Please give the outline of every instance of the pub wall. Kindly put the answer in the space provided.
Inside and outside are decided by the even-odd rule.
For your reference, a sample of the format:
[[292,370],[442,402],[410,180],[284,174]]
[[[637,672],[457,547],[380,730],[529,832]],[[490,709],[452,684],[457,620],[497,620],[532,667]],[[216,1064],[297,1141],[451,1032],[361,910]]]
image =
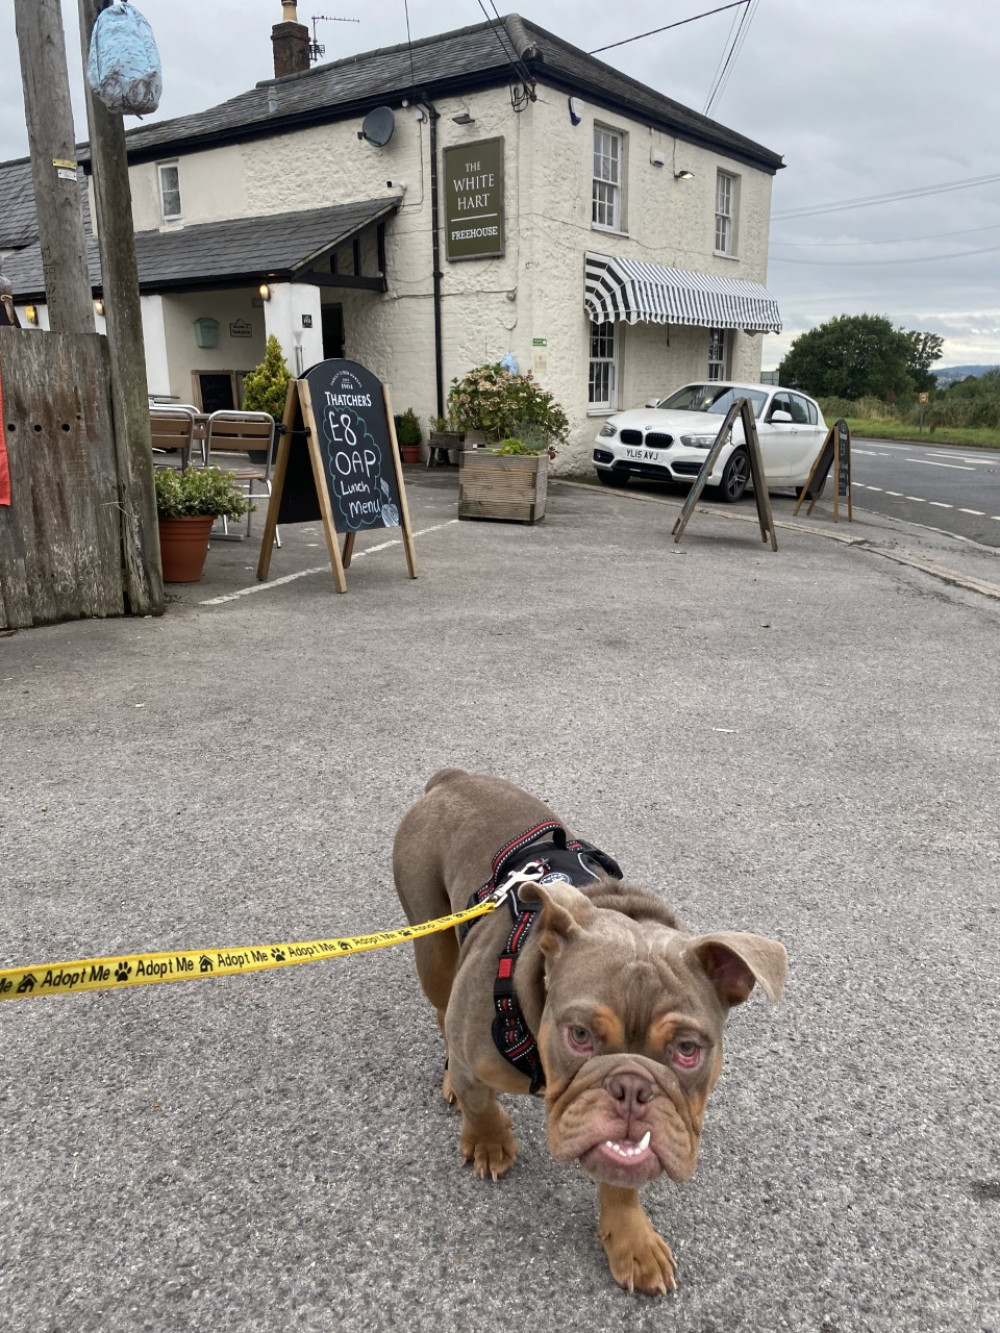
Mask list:
[[[475,365],[513,353],[521,371],[532,370],[571,417],[571,441],[555,461],[555,472],[587,471],[599,420],[586,409],[590,327],[583,305],[584,255],[589,249],[759,282],[765,281],[771,178],[767,173],[665,135],[636,120],[586,103],[580,125],[571,125],[565,92],[540,86],[538,99],[517,115],[506,87],[438,100],[438,148],[502,136],[505,144],[505,255],[496,259],[448,262],[441,237],[444,388]],[[322,288],[322,303],[343,306],[346,356],[364,363],[389,386],[395,412],[413,407],[426,435],[428,418],[436,412],[429,144],[429,122],[417,107],[395,107],[394,135],[382,149],[360,140],[355,119],[179,157],[183,226],[227,217],[295,211],[355,200],[402,197],[401,208],[386,226],[387,293]],[[707,373],[708,330],[640,324],[620,329],[619,407],[633,406]],[[592,149],[595,121],[626,134],[625,233],[611,233],[591,226]],[[740,177],[736,259],[713,254],[716,169],[721,166]],[[136,229],[160,226],[156,163],[131,168]],[[182,381],[188,396],[193,356],[210,359],[173,320],[168,340],[172,393]],[[757,380],[763,340],[739,332],[732,337],[732,376]],[[365,237],[365,272],[376,272],[373,238]],[[235,352],[222,337],[219,355],[228,368]],[[468,110],[475,124],[456,126],[451,117]],[[694,180],[675,180],[674,169],[694,171]],[[405,182],[405,191],[386,188],[389,180]],[[249,292],[225,300],[249,302]],[[264,354],[254,341],[254,365]],[[665,165],[650,162],[655,149]],[[198,301],[208,312],[207,292]]]

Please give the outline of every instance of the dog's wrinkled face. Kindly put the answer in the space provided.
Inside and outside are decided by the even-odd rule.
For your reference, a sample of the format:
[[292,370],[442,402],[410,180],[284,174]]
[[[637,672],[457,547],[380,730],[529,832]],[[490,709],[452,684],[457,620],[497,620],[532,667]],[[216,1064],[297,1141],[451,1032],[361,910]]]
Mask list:
[[787,963],[782,945],[753,935],[725,933],[695,938],[655,921],[634,921],[619,912],[599,909],[570,885],[554,885],[534,890],[545,906],[537,928],[546,962],[544,1004],[536,1036],[546,1076],[549,1146],[557,1160],[578,1160],[593,1178],[608,1184],[635,1188],[664,1173],[679,1182],[694,1172],[707,1098],[722,1069],[722,1030],[729,1007],[746,999],[758,979],[771,1000],[779,997]]

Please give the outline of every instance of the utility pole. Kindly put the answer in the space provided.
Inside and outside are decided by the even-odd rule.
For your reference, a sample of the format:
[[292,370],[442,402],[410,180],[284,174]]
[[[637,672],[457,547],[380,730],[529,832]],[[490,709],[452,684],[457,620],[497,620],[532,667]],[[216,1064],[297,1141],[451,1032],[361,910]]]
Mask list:
[[[124,592],[130,614],[160,614],[165,606],[160,558],[144,347],[123,115],[108,110],[86,85],[86,98],[108,344],[121,517]],[[91,33],[98,15],[106,6],[106,0],[79,0],[80,30],[84,67],[88,61]],[[20,4],[35,5],[40,0],[17,0]],[[59,0],[45,0],[57,9]]]
[[85,242],[60,0],[14,0],[14,7],[38,226],[50,326],[53,331],[72,333],[95,332],[95,326]]

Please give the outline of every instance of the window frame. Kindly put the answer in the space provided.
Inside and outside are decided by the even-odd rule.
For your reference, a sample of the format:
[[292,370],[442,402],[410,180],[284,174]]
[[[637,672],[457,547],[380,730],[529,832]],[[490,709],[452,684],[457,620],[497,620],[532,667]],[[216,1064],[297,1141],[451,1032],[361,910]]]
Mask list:
[[[588,415],[611,414],[618,410],[618,390],[620,382],[620,353],[621,341],[618,324],[613,320],[599,323],[589,322],[588,344]],[[607,393],[605,397],[593,399],[596,366],[607,367]],[[610,330],[610,354],[600,354],[600,344],[603,339],[606,346],[609,335]]]
[[[708,359],[707,382],[724,382],[730,379],[730,366],[732,341],[730,330],[710,327],[708,331]],[[718,367],[719,374],[713,374],[713,367]],[[717,349],[719,356],[712,356]]]
[[[179,159],[173,159],[157,163],[157,175],[161,220],[165,222],[173,222],[183,218],[183,211],[179,172]],[[177,212],[168,213],[166,209],[167,195],[176,195]],[[168,190],[165,186],[164,179],[164,172],[173,171],[176,184]]]
[[727,257],[737,257],[737,235],[740,176],[718,167],[716,183],[714,223],[715,227],[714,246],[714,254]]
[[[591,225],[593,229],[624,234],[626,230],[625,221],[625,186],[627,135],[624,131],[597,122],[593,124],[592,165]],[[598,173],[599,160],[615,164],[617,171],[617,179]],[[601,221],[598,216],[599,210],[607,208],[610,202],[612,221]],[[606,139],[607,145],[617,145],[617,153],[604,151],[605,143],[599,143],[599,138]],[[598,198],[603,189],[609,190],[609,197]]]

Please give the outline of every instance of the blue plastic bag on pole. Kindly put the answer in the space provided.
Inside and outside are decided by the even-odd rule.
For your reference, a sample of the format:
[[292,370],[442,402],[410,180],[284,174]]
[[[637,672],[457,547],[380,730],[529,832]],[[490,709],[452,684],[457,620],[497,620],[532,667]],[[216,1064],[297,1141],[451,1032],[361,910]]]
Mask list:
[[88,84],[95,94],[109,110],[144,116],[157,110],[162,93],[162,68],[152,29],[145,17],[126,0],[116,0],[113,4],[99,13],[92,30],[87,71]]

